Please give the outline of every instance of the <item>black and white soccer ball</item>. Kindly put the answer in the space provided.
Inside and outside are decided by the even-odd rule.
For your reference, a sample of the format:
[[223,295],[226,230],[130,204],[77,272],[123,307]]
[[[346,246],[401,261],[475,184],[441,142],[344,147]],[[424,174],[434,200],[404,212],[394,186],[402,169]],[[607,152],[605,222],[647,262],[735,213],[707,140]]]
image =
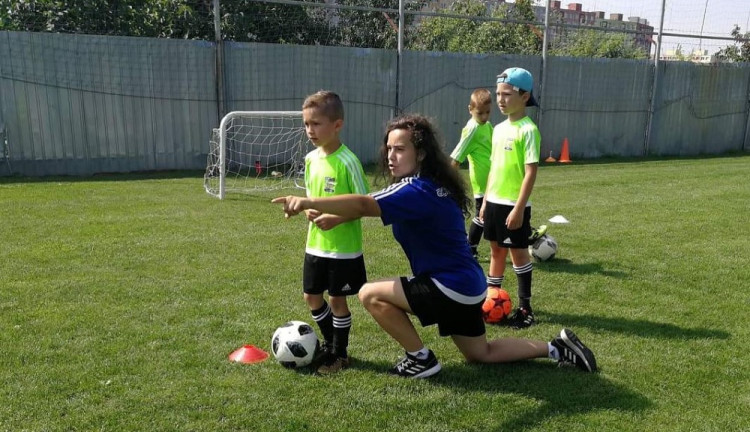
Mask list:
[[297,368],[309,365],[312,361],[319,344],[318,338],[313,328],[308,324],[301,321],[289,321],[276,329],[272,337],[271,344],[272,352],[281,365],[288,368]]
[[558,247],[556,240],[552,236],[545,234],[538,239],[531,245],[529,247],[529,252],[532,257],[539,261],[547,261],[552,259],[555,257]]

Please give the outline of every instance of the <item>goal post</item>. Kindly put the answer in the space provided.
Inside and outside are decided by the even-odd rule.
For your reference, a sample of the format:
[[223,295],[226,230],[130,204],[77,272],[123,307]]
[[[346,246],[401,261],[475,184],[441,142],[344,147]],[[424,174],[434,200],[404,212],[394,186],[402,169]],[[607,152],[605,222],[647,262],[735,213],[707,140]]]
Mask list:
[[207,193],[222,199],[230,192],[245,193],[291,188],[303,188],[304,156],[311,148],[305,132],[301,111],[234,111],[225,115],[221,121],[219,128],[213,129],[204,177],[204,188]]

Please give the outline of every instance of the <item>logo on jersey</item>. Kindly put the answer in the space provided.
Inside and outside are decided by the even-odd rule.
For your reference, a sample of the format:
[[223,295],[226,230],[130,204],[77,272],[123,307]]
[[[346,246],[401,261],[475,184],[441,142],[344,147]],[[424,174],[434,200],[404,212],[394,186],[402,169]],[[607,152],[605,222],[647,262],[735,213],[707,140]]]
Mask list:
[[335,193],[336,179],[332,177],[325,177],[325,184],[324,191],[328,193]]
[[513,149],[512,145],[514,141],[514,138],[509,137],[507,138],[506,139],[506,144],[504,147],[505,150],[509,151],[513,151]]
[[445,197],[449,195],[451,193],[446,189],[441,187],[441,188],[436,189],[436,193],[438,197]]

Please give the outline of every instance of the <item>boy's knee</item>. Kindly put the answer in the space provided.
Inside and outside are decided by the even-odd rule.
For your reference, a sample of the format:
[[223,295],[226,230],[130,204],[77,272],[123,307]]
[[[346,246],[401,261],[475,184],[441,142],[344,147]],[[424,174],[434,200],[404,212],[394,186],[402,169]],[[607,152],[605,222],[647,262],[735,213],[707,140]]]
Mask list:
[[348,308],[347,301],[347,297],[343,296],[329,296],[329,301],[331,308],[335,313],[337,312],[342,313],[347,312]]

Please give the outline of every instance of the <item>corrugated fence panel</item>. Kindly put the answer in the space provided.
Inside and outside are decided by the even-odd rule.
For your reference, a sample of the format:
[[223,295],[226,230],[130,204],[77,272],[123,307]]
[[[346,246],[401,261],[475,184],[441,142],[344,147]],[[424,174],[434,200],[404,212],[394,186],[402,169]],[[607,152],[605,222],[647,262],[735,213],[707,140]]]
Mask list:
[[[224,44],[226,110],[299,110],[305,97],[321,88],[339,92],[345,104],[346,119],[341,139],[366,163],[375,162],[385,123],[393,116],[397,102],[402,111],[422,113],[435,119],[443,135],[447,152],[453,148],[469,115],[467,107],[471,91],[482,86],[494,93],[496,76],[507,67],[520,66],[531,71],[535,79],[535,94],[544,107],[541,113],[534,107],[528,112],[541,128],[543,158],[551,152],[558,157],[562,141],[568,137],[572,159],[608,156],[643,156],[654,69],[649,61],[550,57],[546,64],[544,94],[540,94],[541,58],[535,56],[483,55],[407,51],[403,53],[400,89],[397,80],[397,52],[389,50],[228,42]],[[7,137],[8,158],[0,159],[0,175],[83,175],[102,172],[205,168],[212,128],[219,126],[215,70],[215,43],[200,41],[0,31],[0,138]],[[693,155],[747,150],[750,82],[750,67],[746,64],[707,66],[670,62],[662,64],[649,152],[658,155]],[[504,118],[494,105],[490,121],[495,125]]]
[[[470,117],[468,107],[471,93],[478,88],[487,88],[493,96],[493,103],[490,120],[493,126],[506,118],[500,113],[495,101],[496,76],[509,67],[522,67],[530,71],[535,78],[535,94],[538,95],[538,76],[541,65],[541,58],[528,56],[506,55],[476,55],[452,53],[405,51],[403,61],[402,96],[400,104],[403,111],[421,113],[435,119],[443,136],[446,151],[450,152],[458,142],[461,130]],[[527,111],[529,116],[536,120],[536,108],[532,108]]]
[[748,118],[748,100],[750,80],[750,68],[732,64],[701,66],[680,62],[663,62],[661,70],[651,143],[648,153],[656,155],[689,155],[719,153],[743,150]]
[[603,156],[640,156],[644,154],[645,135],[652,82],[651,66],[647,61],[550,57],[548,61],[542,104],[544,108],[541,128],[542,138],[542,156],[547,157],[551,151],[558,158],[564,138],[568,138],[571,158],[595,158]]
[[7,56],[0,70],[0,88],[7,131],[12,171],[27,175],[69,175],[146,170],[201,168],[205,166],[206,142],[217,117],[215,100],[214,51],[212,43],[178,40],[37,33],[3,32],[0,42]]
[[225,47],[227,103],[227,111],[269,111],[300,110],[305,97],[321,89],[335,91],[344,101],[345,121],[341,139],[356,153],[363,163],[371,163],[376,161],[377,146],[381,138],[384,124],[390,117],[395,101],[396,52],[386,50],[332,47],[282,45],[251,43],[226,43]]

